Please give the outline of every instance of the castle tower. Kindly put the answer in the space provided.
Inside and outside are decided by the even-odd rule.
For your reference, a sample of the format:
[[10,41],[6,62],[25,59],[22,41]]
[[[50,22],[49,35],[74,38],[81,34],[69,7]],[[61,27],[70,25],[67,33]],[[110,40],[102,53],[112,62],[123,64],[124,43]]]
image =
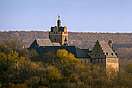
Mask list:
[[49,39],[52,41],[50,42],[61,43],[59,44],[64,45],[66,39],[68,42],[68,33],[67,28],[68,27],[64,26],[65,27],[61,26],[61,22],[60,17],[59,15],[57,21],[57,26],[51,27],[51,29],[49,33]]

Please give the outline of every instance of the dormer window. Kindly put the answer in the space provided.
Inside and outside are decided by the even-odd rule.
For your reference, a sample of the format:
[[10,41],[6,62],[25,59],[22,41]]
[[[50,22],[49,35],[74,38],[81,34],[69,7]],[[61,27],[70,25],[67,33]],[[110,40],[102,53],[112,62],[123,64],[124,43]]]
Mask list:
[[113,53],[110,54],[113,56]]
[[106,52],[106,55],[108,55],[108,52]]

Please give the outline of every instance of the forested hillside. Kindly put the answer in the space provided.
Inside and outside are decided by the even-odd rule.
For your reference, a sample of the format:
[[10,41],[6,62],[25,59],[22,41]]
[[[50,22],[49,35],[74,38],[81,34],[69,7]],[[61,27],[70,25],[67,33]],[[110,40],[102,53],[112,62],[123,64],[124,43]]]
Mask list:
[[[95,33],[83,32],[85,33],[81,32],[70,32],[69,35],[69,44],[72,45],[76,45],[81,48],[92,48],[95,43],[96,40],[104,40],[109,41],[107,40],[112,40],[113,42],[114,47],[119,56],[119,57],[125,59],[123,58],[131,59],[132,55],[131,53],[132,51],[132,33]],[[14,39],[22,41],[21,43],[23,43],[26,47],[30,47],[29,46],[35,38],[48,38],[48,32],[39,31],[35,31],[27,32],[23,31],[19,32],[15,31],[10,31],[12,32],[0,32],[0,42],[7,40]]]
[[120,66],[120,71],[116,74],[115,72],[111,72],[111,74],[106,73],[105,65],[101,64],[97,64],[83,63],[77,58],[74,57],[74,55],[64,49],[60,49],[55,53],[46,53],[52,58],[50,58],[45,61],[42,61],[46,58],[42,56],[39,56],[35,50],[31,50],[24,48],[23,49],[20,41],[16,42],[17,41],[9,41],[9,40],[0,45],[0,88],[131,88],[132,86],[132,63],[130,62],[126,63],[124,66]]

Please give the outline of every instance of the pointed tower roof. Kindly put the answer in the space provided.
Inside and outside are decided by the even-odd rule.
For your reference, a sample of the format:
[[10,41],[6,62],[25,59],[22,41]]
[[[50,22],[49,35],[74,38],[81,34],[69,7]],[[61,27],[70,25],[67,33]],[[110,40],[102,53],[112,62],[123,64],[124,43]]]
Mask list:
[[61,27],[61,23],[60,16],[58,14],[57,23],[57,28],[59,29]]

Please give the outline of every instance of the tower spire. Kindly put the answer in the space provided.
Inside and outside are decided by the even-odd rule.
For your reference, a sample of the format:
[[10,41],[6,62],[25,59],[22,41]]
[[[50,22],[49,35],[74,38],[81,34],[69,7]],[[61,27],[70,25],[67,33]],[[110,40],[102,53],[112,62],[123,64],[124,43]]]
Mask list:
[[61,25],[61,23],[60,16],[58,14],[57,25],[58,30],[59,29]]

